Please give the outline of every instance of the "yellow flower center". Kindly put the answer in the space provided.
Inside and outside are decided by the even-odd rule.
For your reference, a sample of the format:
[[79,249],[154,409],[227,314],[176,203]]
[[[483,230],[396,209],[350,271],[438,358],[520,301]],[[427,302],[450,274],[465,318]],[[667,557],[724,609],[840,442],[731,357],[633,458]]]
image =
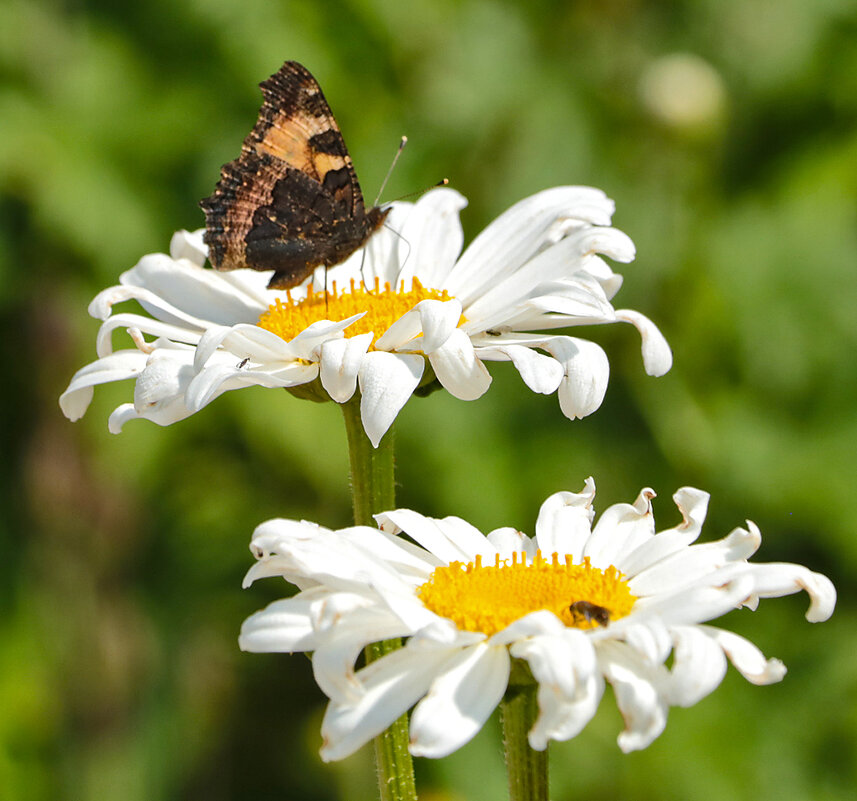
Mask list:
[[479,555],[470,563],[455,562],[435,569],[427,582],[418,589],[417,595],[427,607],[439,615],[453,620],[460,629],[492,635],[525,615],[538,610],[550,610],[569,627],[589,629],[617,620],[630,612],[636,599],[630,592],[622,574],[613,566],[603,570],[591,566],[589,558],[585,558],[583,564],[573,564],[572,555],[565,555],[563,563],[556,552],[549,563],[539,552],[529,565],[524,554],[513,554],[510,562],[497,556],[493,566],[483,566]]
[[[387,282],[382,290],[376,276],[374,290],[368,291],[362,284],[358,286],[353,278],[350,282],[350,291],[339,292],[334,280],[328,293],[316,293],[310,284],[307,296],[301,300],[294,302],[288,290],[286,303],[278,299],[259,318],[258,325],[289,341],[314,322],[323,319],[339,321],[365,311],[363,317],[350,325],[347,330],[348,337],[370,332],[380,336],[398,319],[422,300],[431,299],[445,301],[452,299],[446,290],[425,289],[416,278],[412,278],[412,289],[405,291],[403,283],[397,292]],[[374,351],[374,339],[369,349]],[[462,315],[459,325],[465,320]]]

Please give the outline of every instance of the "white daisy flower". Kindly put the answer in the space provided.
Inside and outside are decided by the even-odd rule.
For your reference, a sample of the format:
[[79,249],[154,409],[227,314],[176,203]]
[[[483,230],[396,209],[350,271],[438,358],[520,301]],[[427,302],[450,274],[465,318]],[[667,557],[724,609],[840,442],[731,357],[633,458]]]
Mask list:
[[[367,435],[376,447],[413,391],[435,379],[454,396],[467,401],[481,397],[492,381],[484,362],[511,361],[530,390],[546,394],[557,392],[563,414],[572,419],[589,415],[602,404],[610,370],[604,350],[590,341],[549,331],[575,325],[629,322],[641,332],[644,367],[649,374],[659,376],[671,368],[671,350],[653,322],[634,310],[615,310],[610,301],[623,283],[598,254],[626,263],[634,258],[633,242],[609,224],[615,206],[600,190],[584,187],[556,187],[522,200],[489,225],[461,255],[463,236],[458,214],[467,201],[454,190],[438,187],[414,203],[395,202],[383,228],[344,263],[327,271],[320,267],[306,285],[287,291],[266,289],[271,273],[248,270],[217,272],[203,267],[206,251],[200,232],[175,234],[169,253],[148,255],[120,278],[120,285],[102,291],[89,306],[90,314],[104,321],[97,337],[97,360],[77,372],[59,402],[70,420],[84,415],[96,384],[136,377],[134,403],[121,406],[111,416],[110,429],[116,433],[129,418],[144,418],[165,426],[196,412],[225,391],[253,385],[294,388],[344,404],[360,389],[362,419]],[[112,332],[118,328],[128,329],[136,348],[113,352]],[[113,312],[116,303],[136,299],[147,313]],[[332,294],[324,298],[325,279]]]
[[[324,760],[344,759],[411,708],[410,749],[416,755],[442,758],[474,737],[507,690],[512,657],[524,661],[537,685],[539,715],[527,738],[533,749],[544,750],[550,740],[567,740],[577,735],[592,718],[609,681],[626,724],[617,744],[626,752],[646,747],[664,730],[670,705],[690,706],[717,688],[725,673],[728,659],[747,680],[760,685],[780,681],[786,668],[742,637],[706,623],[740,606],[755,608],[759,599],[806,591],[811,599],[807,620],[822,621],[832,615],[836,594],[829,578],[796,564],[751,564],[748,560],[761,544],[759,529],[751,522],[718,541],[694,545],[706,514],[709,494],[693,488],[681,488],[673,497],[684,519],[676,527],[655,533],[650,489],[644,489],[633,504],[616,504],[605,511],[593,527],[594,481],[588,479],[581,493],[555,493],[542,504],[532,538],[509,527],[484,535],[460,518],[431,519],[405,509],[377,515],[380,530],[360,526],[333,531],[305,521],[271,520],[257,527],[250,546],[258,560],[246,576],[245,585],[263,576],[282,576],[301,589],[296,596],[275,602],[246,620],[239,639],[243,650],[262,652],[312,651],[315,679],[330,699],[322,726]],[[366,644],[393,637],[409,637],[404,647],[355,671],[357,657]]]

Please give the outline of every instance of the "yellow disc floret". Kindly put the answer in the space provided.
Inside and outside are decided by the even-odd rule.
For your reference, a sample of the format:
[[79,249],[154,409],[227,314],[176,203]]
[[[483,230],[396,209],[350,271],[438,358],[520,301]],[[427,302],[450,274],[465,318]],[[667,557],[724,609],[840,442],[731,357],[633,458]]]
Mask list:
[[485,633],[490,636],[522,617],[537,610],[548,610],[554,613],[569,627],[588,629],[617,620],[630,612],[636,599],[630,592],[622,575],[613,565],[605,570],[591,566],[589,558],[585,558],[583,564],[574,564],[571,554],[560,558],[556,552],[549,563],[538,553],[529,564],[524,554],[513,554],[511,560],[501,560],[498,554],[494,566],[483,566],[479,555],[470,563],[455,562],[436,568],[427,582],[418,589],[417,595],[427,607],[439,615],[453,620],[460,629]]
[[[311,324],[322,319],[339,321],[360,313],[365,312],[363,317],[350,325],[347,330],[348,337],[370,332],[380,336],[398,319],[422,300],[430,299],[444,301],[452,300],[447,292],[424,288],[416,278],[412,278],[412,288],[406,291],[403,284],[396,292],[387,282],[382,290],[376,277],[374,289],[369,291],[351,279],[349,291],[338,292],[335,281],[327,293],[316,293],[310,284],[306,298],[294,302],[289,291],[285,303],[279,299],[260,316],[258,325],[289,341]],[[373,340],[370,350],[375,349]]]

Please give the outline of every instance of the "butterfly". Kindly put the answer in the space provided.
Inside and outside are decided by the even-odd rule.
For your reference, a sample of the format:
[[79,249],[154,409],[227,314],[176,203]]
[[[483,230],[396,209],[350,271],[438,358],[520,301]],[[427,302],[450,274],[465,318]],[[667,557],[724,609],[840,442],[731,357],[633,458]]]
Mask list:
[[213,194],[199,203],[206,215],[205,243],[209,246],[209,261],[218,270],[249,268],[260,271],[275,270],[267,286],[284,290],[302,283],[318,265],[328,267],[341,263],[364,243],[380,227],[390,210],[377,207],[366,209],[352,161],[334,117],[317,81],[300,63],[289,61],[260,85],[264,98],[257,122],[243,143],[240,156],[222,167],[221,176]]

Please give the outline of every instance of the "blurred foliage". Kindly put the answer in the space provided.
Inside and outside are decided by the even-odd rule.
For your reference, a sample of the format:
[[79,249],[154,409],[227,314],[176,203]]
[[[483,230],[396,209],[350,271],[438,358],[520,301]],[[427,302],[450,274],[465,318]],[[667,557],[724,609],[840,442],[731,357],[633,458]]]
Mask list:
[[[345,133],[367,196],[373,197],[403,132],[412,140],[384,196],[397,197],[446,177],[471,200],[463,220],[469,237],[520,197],[561,182],[598,185],[617,200],[616,222],[639,246],[619,300],[657,320],[673,345],[677,364],[663,380],[643,375],[634,330],[614,326],[591,332],[609,351],[614,375],[601,412],[579,423],[563,419],[554,397],[536,396],[499,365],[489,394],[469,405],[439,393],[409,402],[398,423],[400,503],[432,515],[462,515],[485,530],[510,523],[531,532],[540,501],[556,489],[578,489],[589,473],[598,479],[598,507],[632,499],[644,484],[660,490],[655,513],[662,528],[676,522],[669,494],[686,483],[714,493],[704,538],[715,539],[752,516],[765,536],[761,559],[799,561],[832,576],[841,594],[836,616],[819,628],[803,621],[806,598],[767,601],[757,613],[736,612],[725,622],[791,668],[781,685],[753,688],[732,670],[718,691],[691,710],[673,710],[666,733],[644,752],[624,756],[614,742],[622,722],[610,698],[581,737],[551,748],[554,799],[847,799],[857,784],[857,662],[853,653],[857,544],[850,509],[857,459],[857,214],[857,10],[846,0],[662,1],[339,0],[335,2],[0,0],[0,304],[4,353],[2,528],[0,543],[0,797],[9,801],[356,800],[375,795],[370,750],[327,767],[317,757],[323,701],[303,656],[240,654],[235,641],[242,618],[284,591],[272,581],[241,591],[251,528],[271,515],[303,517],[337,527],[349,523],[347,462],[338,411],[260,389],[230,394],[173,428],[133,422],[119,438],[106,433],[108,411],[130,397],[130,386],[101,387],[87,416],[74,426],[60,416],[56,399],[75,369],[93,358],[96,323],[84,313],[90,298],[146,253],[166,249],[173,230],[202,225],[197,199],[206,196],[256,118],[259,83],[287,59],[301,60],[317,75]],[[506,794],[494,722],[475,741],[447,760],[417,762],[424,798],[478,801]]]

